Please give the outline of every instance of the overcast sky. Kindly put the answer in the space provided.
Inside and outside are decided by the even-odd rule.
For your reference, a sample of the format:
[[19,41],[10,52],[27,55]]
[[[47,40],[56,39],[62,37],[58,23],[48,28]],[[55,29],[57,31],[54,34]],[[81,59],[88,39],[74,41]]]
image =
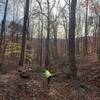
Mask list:
[[[16,2],[16,4],[15,4],[15,8],[18,8],[21,11],[22,10],[23,11],[23,6],[24,4],[21,3],[26,0],[9,0],[8,4],[9,3],[8,9],[10,9],[10,11],[8,10],[8,14],[7,14],[7,20],[11,20],[13,17],[12,17],[12,13],[11,13],[13,8],[13,4],[15,3],[13,1],[15,1]],[[2,20],[3,16],[4,7],[6,6],[4,4],[0,6],[0,20]],[[63,6],[65,4],[65,0],[60,0],[61,5]],[[5,2],[6,0],[0,0],[0,2]],[[19,12],[21,16],[22,15],[23,16],[23,12]],[[34,4],[34,1],[36,1],[36,0],[33,0],[33,4]],[[83,0],[78,0],[78,3],[79,1],[83,1]],[[56,9],[54,9],[54,12],[56,12]],[[51,2],[55,0],[50,0]],[[69,0],[67,0],[67,3]],[[44,0],[45,2],[46,0]],[[32,0],[29,1],[32,1]],[[17,5],[17,4],[19,4]],[[17,3],[18,2],[18,3]],[[32,4],[31,5],[32,5]],[[12,5],[12,6],[11,5]],[[16,9],[15,9],[16,10]]]

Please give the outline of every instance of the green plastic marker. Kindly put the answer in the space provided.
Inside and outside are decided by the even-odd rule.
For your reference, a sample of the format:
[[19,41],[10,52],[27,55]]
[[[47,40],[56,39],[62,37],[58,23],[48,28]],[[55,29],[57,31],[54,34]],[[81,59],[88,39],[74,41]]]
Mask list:
[[52,76],[52,75],[49,70],[46,69],[44,73],[45,77],[47,78],[51,76]]

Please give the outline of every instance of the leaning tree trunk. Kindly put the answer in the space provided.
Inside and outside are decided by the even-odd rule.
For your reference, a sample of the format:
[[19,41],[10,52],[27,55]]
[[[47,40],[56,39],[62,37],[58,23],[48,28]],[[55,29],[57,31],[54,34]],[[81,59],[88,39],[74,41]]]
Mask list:
[[22,39],[21,52],[20,58],[19,65],[23,65],[25,56],[25,50],[26,38],[27,32],[28,24],[29,10],[29,0],[26,0],[26,6],[24,12],[24,19],[23,30]]
[[77,0],[72,0],[71,5],[70,19],[69,26],[69,65],[70,71],[69,69],[70,72],[69,73],[72,78],[75,77],[77,77],[77,69],[75,63],[75,28],[76,24],[75,26],[76,22],[75,13],[76,8]]

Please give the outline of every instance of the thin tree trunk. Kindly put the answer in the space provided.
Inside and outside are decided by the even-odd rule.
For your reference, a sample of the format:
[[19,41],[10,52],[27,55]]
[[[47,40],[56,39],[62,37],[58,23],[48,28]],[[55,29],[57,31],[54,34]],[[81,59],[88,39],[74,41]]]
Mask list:
[[98,35],[98,41],[97,48],[97,52],[98,60],[100,60],[100,15],[99,18],[99,22]]
[[49,63],[49,32],[50,34],[49,29],[49,21],[48,23],[47,33],[46,46],[46,55],[45,62],[45,66],[48,67]]
[[54,28],[54,57],[56,61],[58,53],[56,52],[58,52],[57,49],[57,23],[56,23],[53,28]]
[[54,36],[54,42],[55,54],[55,58],[57,58],[57,32]]
[[80,39],[79,35],[81,31],[79,30],[81,30],[81,26],[80,21],[81,23],[81,19],[80,14],[78,20],[77,32],[76,45],[76,54],[79,55],[80,53]]
[[80,50],[79,51],[80,46],[79,48],[79,41],[80,43],[79,38],[78,36],[76,39],[76,54],[78,54],[79,56]]
[[88,15],[88,0],[87,1],[87,2],[86,6],[87,4],[86,9],[86,13],[85,26],[85,32],[84,45],[84,49],[83,52],[84,50],[84,55],[88,55],[88,36],[87,38],[88,34],[88,23],[87,19]]
[[48,66],[50,62],[49,61],[49,41],[50,29],[50,7],[49,0],[47,0],[48,10],[47,25],[47,34],[46,45],[46,49],[45,62],[45,67],[49,67]]
[[65,53],[67,58],[68,54],[68,36],[67,27],[67,17],[65,21],[66,21],[66,22],[63,21],[64,24],[62,25],[64,25],[65,37],[66,40],[64,41],[66,42],[65,45],[65,50],[66,52]]
[[42,51],[43,53],[42,49],[43,50],[42,46],[43,40],[43,16],[42,14],[42,18],[41,27],[41,39],[40,52],[40,66],[42,66]]

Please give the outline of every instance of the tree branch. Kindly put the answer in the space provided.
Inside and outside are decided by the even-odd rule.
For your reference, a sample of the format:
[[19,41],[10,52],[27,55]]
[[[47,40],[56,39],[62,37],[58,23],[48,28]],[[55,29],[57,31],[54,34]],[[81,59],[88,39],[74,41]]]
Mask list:
[[94,7],[95,13],[96,15],[100,17],[100,16],[96,8],[96,6],[94,2],[92,1],[94,0],[91,0]]

